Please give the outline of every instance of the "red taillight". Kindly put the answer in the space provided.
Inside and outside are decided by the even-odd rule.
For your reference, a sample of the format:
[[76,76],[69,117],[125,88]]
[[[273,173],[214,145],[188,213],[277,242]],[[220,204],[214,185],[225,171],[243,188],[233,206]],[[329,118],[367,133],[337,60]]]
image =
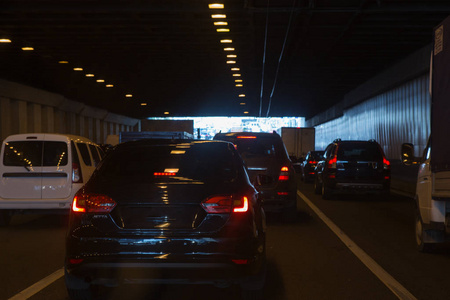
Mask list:
[[73,258],[68,260],[69,264],[79,264],[84,260],[80,258],[79,259],[75,259]]
[[237,139],[256,139],[256,136],[237,136]]
[[384,178],[385,180],[389,180],[390,178],[390,176],[385,176]]
[[248,211],[248,198],[244,196],[245,197],[238,198],[228,195],[221,195],[217,196],[213,196],[208,198],[203,202],[201,204],[204,210],[208,213],[228,213],[235,212],[239,213]]
[[277,192],[277,195],[281,196],[285,196],[289,195],[289,192]]
[[333,157],[333,158],[329,160],[328,164],[328,168],[336,168],[337,161],[337,157]]
[[383,158],[383,168],[386,169],[390,169],[390,163],[384,156]]
[[312,164],[317,164],[317,161],[310,161],[307,163]]
[[249,260],[247,259],[233,259],[232,262],[239,265],[248,264]]
[[154,175],[156,177],[163,177],[170,176],[174,176],[177,174],[174,172],[155,172]]
[[75,183],[82,183],[83,181],[82,174],[80,166],[76,163],[72,163],[72,182]]
[[116,202],[109,197],[103,194],[85,193],[80,192],[75,195],[72,205],[72,211],[76,213],[82,213],[86,212],[89,213],[93,212],[98,213],[108,213],[112,211],[116,205]]
[[281,181],[285,181],[289,180],[289,167],[285,166],[284,165],[281,169],[281,172],[280,172],[278,180]]

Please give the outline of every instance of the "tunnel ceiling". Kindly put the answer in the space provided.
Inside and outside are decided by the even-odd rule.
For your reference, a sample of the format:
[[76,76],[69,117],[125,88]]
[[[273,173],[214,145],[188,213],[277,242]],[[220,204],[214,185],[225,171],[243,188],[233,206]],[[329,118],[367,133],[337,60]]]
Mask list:
[[[199,0],[117,1],[67,0],[45,1],[41,0],[13,1],[3,0],[0,4],[0,38],[10,39],[11,43],[0,43],[0,78],[22,83],[64,95],[66,98],[116,113],[137,118],[164,116],[164,112],[170,112],[169,116],[244,116],[244,110],[251,116],[303,116],[309,118],[341,100],[346,93],[407,55],[432,42],[432,29],[450,14],[450,1],[327,0],[237,0],[209,1]],[[208,3],[224,3],[224,9],[209,9]],[[225,14],[227,19],[212,19],[211,14]],[[232,67],[238,67],[241,77],[233,77]],[[243,79],[242,87],[236,87],[235,79]],[[227,26],[213,25],[218,21],[227,21]],[[221,39],[232,39],[232,44],[222,44]],[[33,47],[34,51],[24,51],[21,47]],[[221,28],[229,29],[229,32],[216,32]],[[237,64],[226,64],[227,60],[234,60]],[[74,67],[81,67],[84,71],[73,71]],[[235,54],[238,58],[226,58],[230,54]],[[106,83],[97,83],[96,79],[104,79]],[[114,84],[109,89],[104,84]],[[223,51],[227,47],[235,51]]]

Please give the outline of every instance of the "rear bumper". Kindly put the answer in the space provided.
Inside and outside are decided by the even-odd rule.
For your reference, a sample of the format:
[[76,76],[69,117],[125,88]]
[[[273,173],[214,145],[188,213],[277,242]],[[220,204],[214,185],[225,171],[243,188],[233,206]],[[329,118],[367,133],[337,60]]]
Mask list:
[[352,194],[364,194],[369,193],[380,194],[389,191],[390,187],[390,181],[376,182],[375,183],[371,182],[345,182],[329,180],[326,184],[328,189],[333,193]]
[[[261,192],[260,200],[262,200],[262,204],[265,212],[281,212],[286,209],[296,207],[297,199],[296,194],[296,190],[286,191],[275,191],[267,191]],[[277,194],[281,192],[283,194]]]

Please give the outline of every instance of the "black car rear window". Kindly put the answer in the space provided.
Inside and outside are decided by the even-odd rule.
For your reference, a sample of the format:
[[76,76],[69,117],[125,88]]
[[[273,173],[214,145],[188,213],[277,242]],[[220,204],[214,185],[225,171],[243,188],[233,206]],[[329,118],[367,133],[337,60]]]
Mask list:
[[103,162],[97,176],[120,179],[125,181],[144,182],[152,181],[156,178],[163,178],[187,181],[232,181],[237,175],[237,163],[236,158],[232,151],[227,144],[223,143],[218,144],[210,143],[197,143],[192,144],[147,146],[132,147],[125,149],[124,148],[113,151]]
[[265,136],[256,136],[253,138],[233,138],[232,143],[236,145],[236,148],[243,158],[246,159],[254,157],[280,157],[285,153],[283,145],[281,140],[273,137]]
[[380,148],[377,143],[369,142],[352,142],[348,143],[343,143],[339,144],[337,156],[338,160],[355,161],[377,161],[382,159],[382,153]]
[[3,161],[3,165],[8,166],[27,166],[31,167],[46,166],[62,166],[67,165],[68,161],[67,157],[68,155],[67,145],[65,142],[47,141],[14,141],[12,142],[8,142],[5,146]]

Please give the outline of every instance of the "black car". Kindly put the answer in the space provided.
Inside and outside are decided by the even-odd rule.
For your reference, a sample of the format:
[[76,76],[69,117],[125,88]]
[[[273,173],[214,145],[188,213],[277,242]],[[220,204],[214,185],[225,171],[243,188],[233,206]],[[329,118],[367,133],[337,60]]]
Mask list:
[[212,284],[222,287],[234,284],[240,284],[244,296],[254,299],[261,295],[265,277],[266,264],[265,227],[265,216],[256,190],[250,182],[241,158],[231,143],[217,141],[167,140],[143,140],[120,144],[108,153],[88,182],[75,196],[72,206],[66,243],[65,280],[70,299],[88,299],[92,297],[92,288],[97,285],[114,286],[124,283],[163,284]]
[[233,133],[220,133],[215,135],[214,140],[222,140],[232,142],[242,157],[246,164],[249,176],[252,182],[254,182],[262,200],[265,212],[273,212],[282,213],[283,218],[288,221],[292,221],[295,217],[297,213],[297,185],[295,177],[295,172],[281,137],[276,132],[270,133],[235,132]]
[[314,180],[315,176],[315,169],[317,165],[318,161],[322,160],[323,155],[325,151],[309,151],[306,156],[304,160],[300,165],[300,167],[301,179],[306,182],[309,182]]
[[390,163],[386,158],[382,149],[378,143],[374,140],[364,141],[343,141],[339,139],[327,146],[325,153],[321,161],[317,164],[315,180],[315,192],[322,195],[325,200],[334,194],[367,193],[388,194],[390,187]]

